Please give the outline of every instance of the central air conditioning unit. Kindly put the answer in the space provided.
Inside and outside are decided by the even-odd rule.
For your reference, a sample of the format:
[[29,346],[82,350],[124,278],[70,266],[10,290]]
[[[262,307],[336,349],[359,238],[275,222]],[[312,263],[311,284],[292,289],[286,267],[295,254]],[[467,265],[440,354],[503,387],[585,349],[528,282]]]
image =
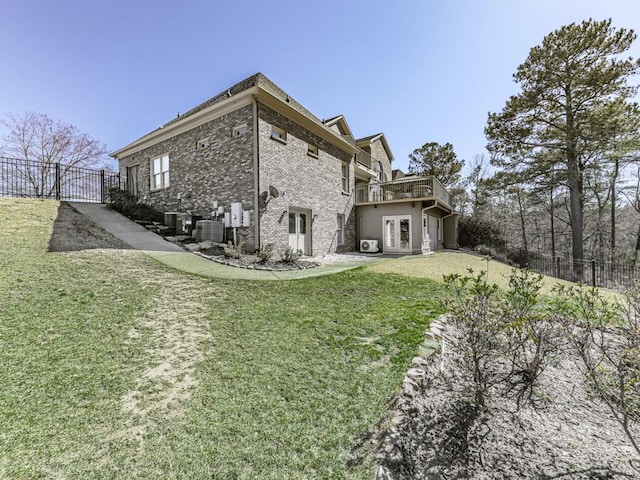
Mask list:
[[377,240],[367,239],[369,240],[360,240],[360,252],[375,253],[379,251],[378,242]]

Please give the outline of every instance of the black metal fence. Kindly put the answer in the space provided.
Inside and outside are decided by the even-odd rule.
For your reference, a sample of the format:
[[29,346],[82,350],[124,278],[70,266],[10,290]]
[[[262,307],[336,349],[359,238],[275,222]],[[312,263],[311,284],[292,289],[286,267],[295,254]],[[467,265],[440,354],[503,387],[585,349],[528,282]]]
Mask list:
[[0,157],[0,196],[11,197],[44,198],[60,200],[96,203],[106,203],[108,199],[109,188],[120,186],[119,174],[105,170],[101,170],[72,166],[59,163],[50,163],[27,160]]
[[630,288],[634,287],[640,278],[640,267],[629,264],[590,260],[575,260],[568,258],[537,256],[529,256],[527,267],[533,271],[558,278],[574,282],[581,282],[596,287],[619,289]]

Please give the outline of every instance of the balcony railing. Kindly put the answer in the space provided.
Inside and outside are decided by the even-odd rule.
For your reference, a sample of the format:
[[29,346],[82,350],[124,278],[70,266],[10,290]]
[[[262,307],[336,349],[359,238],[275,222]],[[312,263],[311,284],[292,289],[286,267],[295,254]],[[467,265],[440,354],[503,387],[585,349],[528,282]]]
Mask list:
[[416,199],[433,198],[437,198],[449,206],[451,206],[451,196],[438,180],[433,177],[422,177],[418,179],[410,179],[379,183],[361,184],[356,184],[356,204],[378,203]]
[[355,158],[356,162],[362,165],[371,170],[375,170],[376,166],[375,167],[376,160],[371,157],[372,156],[363,150],[359,149],[358,150]]

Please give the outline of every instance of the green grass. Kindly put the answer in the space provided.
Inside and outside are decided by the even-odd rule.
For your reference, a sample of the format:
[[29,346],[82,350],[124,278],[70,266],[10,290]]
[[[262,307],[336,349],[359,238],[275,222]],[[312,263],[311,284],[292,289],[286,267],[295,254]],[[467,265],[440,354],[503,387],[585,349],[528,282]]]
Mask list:
[[[484,257],[460,252],[437,252],[427,256],[405,257],[392,262],[382,262],[372,267],[370,271],[383,274],[390,273],[415,278],[422,278],[442,282],[443,275],[450,274],[468,275],[468,268],[477,273],[483,271],[488,272],[488,282],[497,284],[502,289],[508,288],[508,283],[513,267],[509,265]],[[552,277],[544,276],[541,294],[550,295],[555,284],[566,285],[572,285],[572,283]]]
[[347,467],[347,456],[356,438],[386,416],[386,400],[401,387],[402,378],[429,322],[439,314],[438,299],[444,295],[442,284],[427,279],[377,272],[375,266],[328,276],[288,282],[256,282],[204,279],[172,271],[138,252],[118,250],[91,250],[69,253],[46,252],[58,206],[57,202],[0,199],[0,299],[0,478],[187,478],[194,479],[373,478],[373,456],[367,457],[361,466]]

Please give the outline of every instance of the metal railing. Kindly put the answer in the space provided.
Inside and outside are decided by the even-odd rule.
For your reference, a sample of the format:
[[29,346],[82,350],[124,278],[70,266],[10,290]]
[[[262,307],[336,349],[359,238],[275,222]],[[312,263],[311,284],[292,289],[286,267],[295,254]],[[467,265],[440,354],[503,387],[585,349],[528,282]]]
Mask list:
[[436,198],[451,206],[451,196],[438,180],[433,177],[421,177],[417,179],[400,180],[389,182],[384,182],[356,185],[356,196],[355,200],[356,204],[377,203],[402,200],[429,198]]
[[377,161],[369,154],[363,150],[358,149],[355,156],[355,161],[360,164],[371,170],[375,170]]
[[636,265],[593,260],[575,260],[568,258],[557,258],[535,255],[528,258],[527,267],[533,271],[573,282],[580,282],[594,287],[611,288],[633,288],[640,278],[640,268]]
[[108,202],[108,193],[110,188],[120,186],[119,174],[105,170],[101,170],[72,166],[59,163],[50,163],[28,160],[0,157],[0,196],[11,197],[44,198],[60,200],[100,203]]

